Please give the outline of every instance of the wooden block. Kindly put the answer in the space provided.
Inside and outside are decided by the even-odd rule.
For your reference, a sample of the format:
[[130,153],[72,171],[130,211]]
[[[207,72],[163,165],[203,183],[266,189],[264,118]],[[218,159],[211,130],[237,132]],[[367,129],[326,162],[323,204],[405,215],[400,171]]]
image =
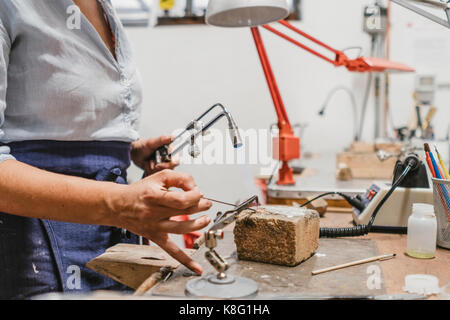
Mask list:
[[370,143],[357,141],[352,143],[349,149],[349,151],[359,153],[371,153],[375,152],[375,145],[374,143]]
[[337,155],[336,163],[339,164],[343,163],[347,165],[351,170],[353,178],[360,179],[391,179],[396,162],[396,158],[391,158],[384,161],[380,161],[375,153],[364,153],[344,152]]
[[401,143],[394,143],[388,142],[390,143],[376,143],[375,146],[375,151],[382,150],[389,153],[397,154],[401,153],[402,145]]
[[[295,199],[289,198],[275,198],[269,197],[267,201],[267,204],[274,205],[283,205],[294,206],[298,207],[298,206],[303,204],[307,201],[306,198],[299,198]],[[331,206],[333,209],[338,208],[343,208],[349,211],[345,211],[347,212],[352,212],[353,207],[347,203],[344,199],[339,199],[335,198],[337,199],[327,199],[328,206],[329,206],[327,210],[330,211]]]
[[342,181],[348,181],[353,179],[353,177],[352,170],[348,167],[346,163],[338,163],[338,168],[336,172],[336,179]]
[[[328,202],[322,198],[320,198],[318,199],[313,201],[309,204],[306,206],[309,210],[310,209],[317,211],[320,216],[320,217],[324,216],[327,210],[328,206]],[[314,196],[309,196],[311,197],[307,197],[307,201],[309,201],[316,197]]]
[[[174,259],[158,246],[139,245],[127,244],[119,244],[106,250],[106,252],[90,261],[86,266],[95,271],[111,278],[133,289],[137,289],[142,283],[154,273],[158,271],[164,266],[168,266],[174,269],[179,266],[179,262]],[[189,256],[196,250],[185,250]]]
[[353,142],[349,148],[348,151],[358,153],[373,153],[379,150],[383,150],[390,153],[396,153],[394,154],[400,153],[402,148],[402,144],[401,143],[383,142],[375,142],[377,143],[369,142]]
[[264,206],[257,209],[257,213],[249,210],[244,211],[238,216],[234,230],[234,236],[239,259],[289,266],[294,266],[309,258],[315,251],[318,247],[319,231],[319,216],[317,212],[309,209],[284,206]]

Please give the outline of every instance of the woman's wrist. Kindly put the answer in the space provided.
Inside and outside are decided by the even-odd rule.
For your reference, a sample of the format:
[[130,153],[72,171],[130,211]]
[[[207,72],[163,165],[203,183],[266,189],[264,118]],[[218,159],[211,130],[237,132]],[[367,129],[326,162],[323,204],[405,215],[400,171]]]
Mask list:
[[103,211],[101,225],[106,225],[111,226],[120,227],[120,214],[123,212],[127,202],[126,200],[126,196],[129,186],[115,183],[108,183],[108,186],[104,190],[102,198],[103,198],[103,205],[104,209]]

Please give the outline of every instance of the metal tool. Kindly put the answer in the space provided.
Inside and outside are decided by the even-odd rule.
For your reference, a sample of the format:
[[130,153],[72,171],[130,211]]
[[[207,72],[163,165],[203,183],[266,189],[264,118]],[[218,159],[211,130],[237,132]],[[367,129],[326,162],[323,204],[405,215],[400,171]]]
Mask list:
[[[234,204],[229,203],[222,201],[209,198],[205,197],[203,197],[204,199],[214,202],[221,204],[227,205],[229,206],[236,207],[236,205]],[[255,211],[257,210],[250,208],[246,208],[249,210],[257,212]]]
[[[205,233],[200,236],[200,237],[196,239],[193,245],[194,250],[195,249],[199,249],[201,245],[203,245],[205,242]],[[205,197],[203,197],[203,199],[222,204],[234,207],[236,207],[236,205],[222,201],[209,198]],[[249,207],[249,208],[246,209],[254,212],[256,212],[256,210]]]
[[218,212],[213,225],[209,230],[205,232],[205,246],[209,249],[205,254],[206,259],[216,270],[218,274],[213,274],[206,277],[198,278],[189,281],[186,286],[187,292],[191,295],[199,297],[221,298],[223,299],[242,298],[254,295],[258,290],[258,284],[252,280],[247,278],[234,276],[225,273],[229,268],[229,264],[224,258],[219,255],[215,249],[217,246],[217,241],[224,238],[224,227],[234,221],[235,217],[241,212],[250,208],[255,201],[258,203],[258,196],[253,196],[237,206],[232,210],[224,212]]
[[[189,152],[191,156],[195,158],[199,155],[200,151],[195,144],[196,138],[200,135],[205,135],[209,129],[219,120],[224,117],[227,119],[231,137],[234,148],[238,148],[242,146],[242,140],[237,126],[231,114],[222,104],[218,103],[207,109],[204,113],[194,120],[191,121],[182,132],[175,137],[171,144],[163,146],[156,150],[154,154],[151,155],[150,160],[157,164],[164,162],[170,162],[173,156],[182,150],[185,146],[190,145]],[[221,108],[223,111],[205,125],[200,121],[215,108]],[[182,142],[172,151],[170,149],[170,145],[183,137],[188,131],[191,135]]]

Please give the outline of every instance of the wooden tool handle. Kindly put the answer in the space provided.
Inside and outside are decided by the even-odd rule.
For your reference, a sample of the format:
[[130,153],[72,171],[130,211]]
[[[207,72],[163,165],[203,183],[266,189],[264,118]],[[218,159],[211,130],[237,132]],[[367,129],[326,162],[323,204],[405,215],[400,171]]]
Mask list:
[[170,273],[172,269],[168,267],[165,267],[152,274],[148,279],[143,282],[135,292],[134,295],[137,296],[141,296],[145,294],[159,282]]
[[392,255],[384,255],[370,258],[356,261],[344,264],[331,267],[318,270],[314,271],[312,271],[312,275],[317,275],[323,273],[340,269],[349,267],[363,264],[371,262],[385,260],[393,258],[397,255],[394,254],[390,254]]
[[205,242],[205,234],[203,233],[200,237],[195,240],[193,247],[195,249],[199,249]]

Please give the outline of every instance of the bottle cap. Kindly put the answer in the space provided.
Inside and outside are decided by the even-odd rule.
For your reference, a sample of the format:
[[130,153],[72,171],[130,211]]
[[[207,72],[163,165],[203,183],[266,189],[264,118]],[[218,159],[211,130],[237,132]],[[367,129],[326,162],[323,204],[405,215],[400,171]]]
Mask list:
[[415,216],[421,216],[430,215],[434,215],[434,206],[430,204],[420,203],[414,203],[413,206],[412,214]]

